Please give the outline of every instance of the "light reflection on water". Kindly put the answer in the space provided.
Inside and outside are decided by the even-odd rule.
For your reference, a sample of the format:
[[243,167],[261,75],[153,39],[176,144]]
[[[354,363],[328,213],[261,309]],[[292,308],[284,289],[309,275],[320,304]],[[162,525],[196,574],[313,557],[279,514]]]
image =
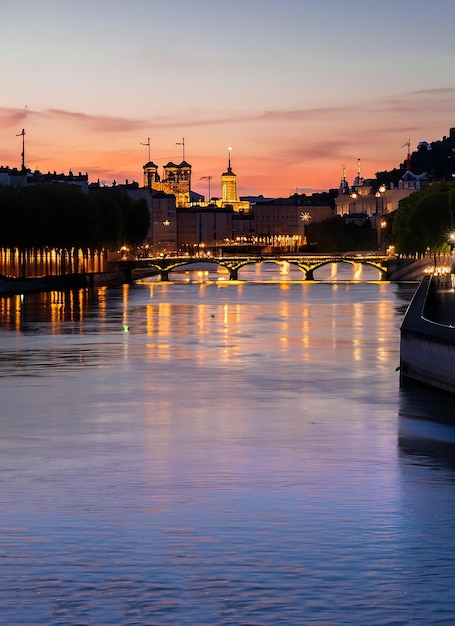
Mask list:
[[[426,444],[436,437],[427,418],[448,416],[451,406],[445,398],[398,389],[399,329],[403,311],[415,289],[413,285],[326,283],[159,284],[152,282],[119,289],[2,299],[0,385],[2,399],[0,454],[0,476],[2,483],[0,601],[2,619],[11,624],[452,624],[455,608],[452,592],[455,571],[454,468],[446,456]],[[450,447],[451,425],[437,435]],[[424,432],[409,428],[418,421]]]

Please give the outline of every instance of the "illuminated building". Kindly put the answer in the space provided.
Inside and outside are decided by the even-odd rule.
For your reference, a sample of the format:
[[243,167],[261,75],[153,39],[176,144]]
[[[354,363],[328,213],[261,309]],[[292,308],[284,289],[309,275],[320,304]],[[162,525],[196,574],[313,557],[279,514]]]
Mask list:
[[155,191],[161,191],[167,194],[173,194],[176,199],[176,206],[179,207],[189,206],[190,202],[191,186],[191,165],[184,161],[179,164],[171,162],[164,166],[162,180],[158,172],[158,166],[152,161],[150,161],[143,166],[144,172],[144,186]]

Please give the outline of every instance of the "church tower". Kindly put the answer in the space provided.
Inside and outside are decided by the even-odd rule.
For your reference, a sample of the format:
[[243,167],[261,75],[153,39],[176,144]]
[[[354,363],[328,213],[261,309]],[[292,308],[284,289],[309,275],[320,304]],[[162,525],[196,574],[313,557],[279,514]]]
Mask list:
[[184,207],[189,205],[191,194],[191,165],[184,160],[179,165],[172,162],[167,163],[163,169],[162,189],[166,193],[175,195],[177,207]]
[[222,174],[221,178],[222,196],[222,200],[223,204],[230,204],[235,205],[239,203],[239,198],[237,194],[236,176],[233,172],[231,168],[231,163],[230,154],[232,149],[229,145],[228,150],[228,168],[226,172]]
[[143,166],[144,174],[144,187],[151,189],[156,189],[156,183],[160,181],[160,177],[158,173],[158,167],[153,161],[149,161]]

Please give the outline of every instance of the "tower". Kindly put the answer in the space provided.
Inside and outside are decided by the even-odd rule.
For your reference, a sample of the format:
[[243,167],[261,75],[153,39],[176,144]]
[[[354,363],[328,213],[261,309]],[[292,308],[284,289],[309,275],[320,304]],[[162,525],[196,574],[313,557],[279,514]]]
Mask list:
[[360,187],[364,184],[364,179],[361,175],[361,162],[360,158],[358,158],[357,163],[357,175],[354,181],[353,185],[355,188]]
[[228,204],[234,204],[239,203],[239,198],[237,194],[236,177],[231,168],[231,152],[232,148],[228,145],[228,167],[226,172],[222,174],[221,178],[222,196],[222,202]]
[[144,174],[144,187],[151,189],[155,189],[156,183],[160,181],[160,177],[158,173],[158,167],[153,161],[149,161],[143,166]]
[[346,166],[347,165],[343,164],[342,169],[342,175],[339,188],[342,194],[343,193],[347,193],[349,189],[346,178]]
[[171,162],[164,166],[163,171],[162,190],[166,193],[175,195],[177,207],[184,207],[190,203],[191,181],[191,165],[185,161],[182,161],[179,165]]

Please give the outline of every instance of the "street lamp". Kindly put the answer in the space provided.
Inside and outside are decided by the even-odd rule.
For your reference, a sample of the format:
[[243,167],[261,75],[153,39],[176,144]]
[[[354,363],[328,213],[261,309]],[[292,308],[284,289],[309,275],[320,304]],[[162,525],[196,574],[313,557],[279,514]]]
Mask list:
[[309,223],[312,217],[310,213],[302,211],[303,212],[300,212],[299,218],[303,225],[303,235],[302,237],[303,245],[306,245],[307,241],[306,240],[306,230],[305,225]]
[[[356,201],[357,195],[357,193],[356,192],[352,192],[350,195],[350,197],[355,201],[352,203],[353,205],[353,209],[352,213],[355,213],[356,211],[356,204],[355,199]],[[349,211],[350,212],[351,214],[351,211]]]
[[377,189],[379,190],[375,193],[376,203],[376,213],[379,213],[379,198],[381,198],[381,209],[380,214],[384,213],[384,194],[386,190],[386,186],[382,185]]
[[383,234],[384,230],[387,226],[387,222],[385,219],[381,219],[380,224],[380,249],[382,252],[383,242]]
[[210,203],[211,197],[211,181],[213,178],[214,177],[210,175],[208,176],[204,176],[199,180],[207,179],[208,181],[208,203]]
[[451,231],[448,235],[448,240],[450,247],[450,252],[452,253],[455,247],[455,231]]

